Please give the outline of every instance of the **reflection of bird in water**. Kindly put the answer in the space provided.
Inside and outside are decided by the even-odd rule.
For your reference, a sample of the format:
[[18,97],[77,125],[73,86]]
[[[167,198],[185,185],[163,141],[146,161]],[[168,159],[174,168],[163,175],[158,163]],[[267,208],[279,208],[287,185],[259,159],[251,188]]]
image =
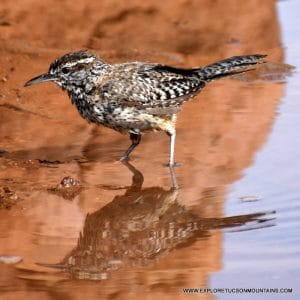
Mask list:
[[186,247],[199,239],[204,239],[210,237],[210,230],[217,229],[242,226],[250,222],[255,222],[258,229],[270,225],[261,223],[270,220],[262,218],[267,213],[258,213],[239,216],[220,218],[201,218],[189,211],[178,202],[179,191],[175,189],[165,190],[159,187],[153,187],[142,189],[143,175],[129,163],[124,163],[133,174],[132,184],[126,191],[124,195],[117,196],[109,203],[98,211],[87,215],[82,233],[79,238],[77,247],[68,254],[60,265],[52,265],[52,267],[61,267],[71,274],[74,278],[99,280],[107,278],[108,273],[119,269],[123,267],[144,266],[158,259],[179,247]]

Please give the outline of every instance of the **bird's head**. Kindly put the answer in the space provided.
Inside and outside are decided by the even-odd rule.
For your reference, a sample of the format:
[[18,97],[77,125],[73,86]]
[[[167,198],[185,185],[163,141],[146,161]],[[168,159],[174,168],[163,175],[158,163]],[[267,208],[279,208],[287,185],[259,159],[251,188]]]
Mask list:
[[107,64],[99,58],[94,54],[90,52],[81,50],[82,51],[72,52],[64,55],[58,58],[52,62],[49,69],[47,73],[45,73],[33,78],[25,83],[25,86],[29,86],[31,85],[48,81],[52,81],[59,85],[61,88],[69,90],[75,87],[78,87],[84,85],[88,82],[94,81],[92,80],[100,75]]

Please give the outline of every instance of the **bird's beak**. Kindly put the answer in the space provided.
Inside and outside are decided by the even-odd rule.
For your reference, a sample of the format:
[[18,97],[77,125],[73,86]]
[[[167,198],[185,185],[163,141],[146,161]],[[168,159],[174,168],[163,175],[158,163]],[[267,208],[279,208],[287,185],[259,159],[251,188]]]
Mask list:
[[48,81],[52,81],[56,78],[52,77],[54,76],[48,73],[44,73],[46,74],[43,74],[33,78],[25,83],[24,87],[30,86],[34,84],[36,84]]

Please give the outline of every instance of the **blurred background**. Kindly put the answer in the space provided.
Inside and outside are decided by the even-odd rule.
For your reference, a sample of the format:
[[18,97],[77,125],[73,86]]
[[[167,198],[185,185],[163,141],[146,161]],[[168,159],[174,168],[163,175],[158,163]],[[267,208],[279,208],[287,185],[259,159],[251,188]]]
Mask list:
[[[2,0],[0,6],[0,255],[17,255],[23,260],[17,265],[0,264],[0,291],[2,299],[96,299],[103,298],[114,299],[191,298],[195,295],[185,294],[181,289],[191,287],[216,288],[293,288],[293,292],[285,294],[242,294],[242,299],[273,297],[286,299],[299,297],[296,280],[299,276],[299,164],[299,92],[297,88],[298,73],[288,65],[299,66],[299,23],[297,13],[300,9],[298,1],[250,0],[242,2],[235,0],[202,0],[128,1],[102,0],[72,1]],[[80,49],[90,49],[110,63],[143,60],[187,68],[200,66],[235,55],[267,53],[267,64],[245,78],[226,79],[211,83],[194,99],[185,105],[177,121],[176,160],[182,165],[176,169],[180,192],[172,192],[169,171],[165,166],[168,155],[168,138],[162,133],[148,133],[133,156],[132,166],[125,166],[115,161],[128,146],[128,138],[108,129],[88,124],[81,119],[65,93],[51,83],[24,90],[23,85],[29,79],[46,71],[53,60],[64,53]],[[79,187],[66,194],[56,187],[66,175],[79,180]],[[233,295],[204,293],[196,296],[202,299],[225,299]]]

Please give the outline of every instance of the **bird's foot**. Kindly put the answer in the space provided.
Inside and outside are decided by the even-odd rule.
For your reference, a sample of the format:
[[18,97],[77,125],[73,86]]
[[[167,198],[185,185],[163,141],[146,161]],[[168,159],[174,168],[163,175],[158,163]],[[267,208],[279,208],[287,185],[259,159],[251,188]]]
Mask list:
[[163,165],[170,168],[179,167],[182,165],[180,162],[176,162],[172,163],[169,162],[168,164],[165,164]]
[[123,162],[127,162],[131,160],[129,156],[125,155],[121,156],[118,160],[118,161]]
[[173,190],[179,190],[179,187],[176,176],[174,166],[176,166],[176,164],[169,164],[169,168],[172,181]]

